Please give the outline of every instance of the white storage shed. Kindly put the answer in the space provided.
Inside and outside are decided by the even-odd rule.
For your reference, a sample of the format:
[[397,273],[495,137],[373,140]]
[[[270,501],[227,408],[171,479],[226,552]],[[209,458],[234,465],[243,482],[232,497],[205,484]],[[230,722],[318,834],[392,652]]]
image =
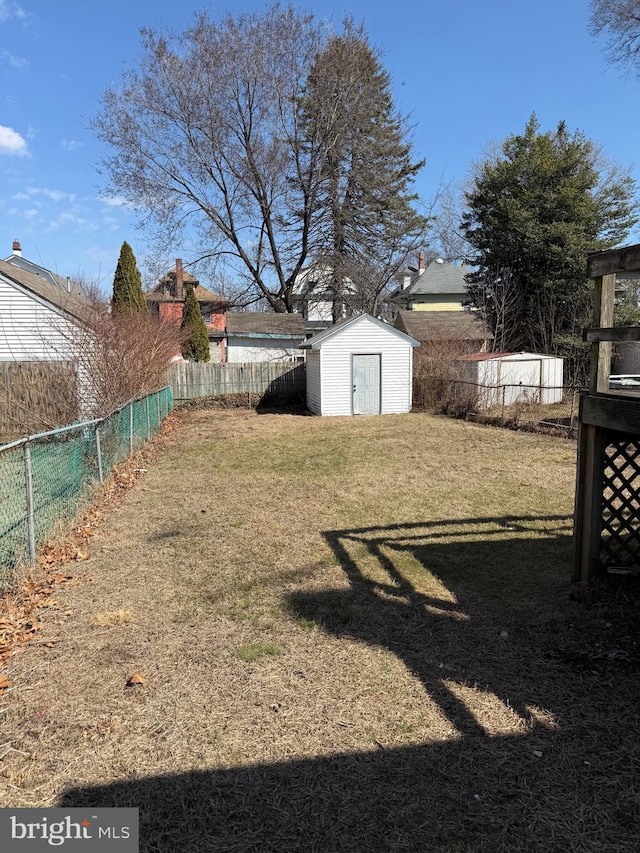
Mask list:
[[463,365],[463,379],[478,386],[478,406],[487,409],[494,405],[508,405],[518,402],[550,404],[563,401],[563,359],[553,356],[524,352],[517,353],[479,353],[458,357],[458,362]]
[[405,413],[410,411],[412,403],[413,348],[419,346],[419,341],[368,314],[361,314],[342,321],[310,338],[301,347],[307,351],[306,375],[307,379],[307,408],[316,414],[333,416],[363,414]]

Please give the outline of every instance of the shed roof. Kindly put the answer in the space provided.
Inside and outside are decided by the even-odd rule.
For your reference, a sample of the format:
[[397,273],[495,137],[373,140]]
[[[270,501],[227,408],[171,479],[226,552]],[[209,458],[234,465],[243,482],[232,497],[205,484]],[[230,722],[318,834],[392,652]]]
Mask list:
[[86,305],[80,302],[65,290],[51,283],[42,276],[27,271],[13,264],[0,260],[0,274],[6,279],[31,292],[36,296],[44,300],[60,310],[78,319],[83,321],[88,319],[88,309]]
[[413,311],[399,310],[394,326],[420,341],[451,340],[489,340],[494,337],[486,328],[480,316],[471,312],[457,311]]
[[301,348],[306,349],[318,349],[321,345],[334,336],[342,333],[352,326],[368,321],[378,325],[387,332],[405,341],[415,347],[420,346],[420,341],[412,337],[404,332],[377,318],[365,313],[357,315],[341,320],[334,325],[326,329],[315,334],[304,343]]
[[531,361],[544,359],[553,360],[564,360],[560,357],[547,354],[541,354],[522,351],[520,352],[480,353],[458,356],[456,360],[461,361],[487,361],[493,359],[499,359],[505,361]]

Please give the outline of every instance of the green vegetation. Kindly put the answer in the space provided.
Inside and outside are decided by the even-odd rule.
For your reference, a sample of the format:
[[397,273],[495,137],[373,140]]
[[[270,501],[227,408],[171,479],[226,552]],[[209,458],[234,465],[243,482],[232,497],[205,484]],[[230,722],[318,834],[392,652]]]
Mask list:
[[201,315],[200,308],[192,285],[187,285],[181,323],[181,330],[184,336],[181,349],[183,357],[187,360],[197,362],[208,362],[210,358],[210,350],[207,329]]
[[258,641],[242,645],[237,651],[237,655],[239,659],[245,662],[254,662],[265,656],[275,656],[280,654],[280,650],[272,643],[261,641]]
[[468,260],[475,269],[468,277],[470,296],[494,333],[497,351],[529,350],[556,353],[562,341],[569,344],[587,323],[591,295],[585,271],[587,253],[609,248],[623,241],[637,220],[634,182],[626,171],[605,162],[597,147],[580,132],[570,133],[562,121],[554,131],[542,132],[534,114],[521,134],[508,136],[497,153],[478,165],[472,187],[466,195],[467,208],[463,216],[463,228],[471,249]]
[[142,290],[141,275],[138,269],[136,259],[131,246],[125,241],[122,245],[113,283],[112,308],[114,314],[123,313],[131,314],[147,310],[147,304]]

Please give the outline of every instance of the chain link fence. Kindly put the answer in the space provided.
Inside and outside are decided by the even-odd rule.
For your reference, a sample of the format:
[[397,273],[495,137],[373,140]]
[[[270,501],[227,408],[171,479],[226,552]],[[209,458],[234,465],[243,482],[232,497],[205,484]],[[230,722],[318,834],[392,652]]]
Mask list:
[[415,376],[413,384],[413,397],[414,407],[452,416],[502,426],[558,431],[575,438],[577,431],[580,393],[585,390],[580,386],[546,387],[508,384],[488,385],[453,378],[432,376]]
[[88,497],[91,486],[97,482],[101,483],[113,468],[152,437],[173,408],[172,388],[168,387],[143,398],[131,401],[105,418],[90,421],[34,435],[0,446],[0,586],[12,568],[35,560],[37,549],[46,542],[58,522],[72,520]]

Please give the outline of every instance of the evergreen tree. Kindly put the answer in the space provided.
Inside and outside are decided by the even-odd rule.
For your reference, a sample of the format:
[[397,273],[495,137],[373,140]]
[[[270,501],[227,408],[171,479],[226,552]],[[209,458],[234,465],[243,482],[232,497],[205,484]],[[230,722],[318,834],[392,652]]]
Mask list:
[[357,29],[346,20],[344,34],[333,37],[317,56],[311,68],[301,103],[301,118],[311,159],[317,158],[320,164],[312,239],[316,253],[331,265],[333,272],[334,319],[341,315],[343,301],[351,296],[345,289],[345,278],[355,283],[359,302],[368,291],[368,309],[376,313],[379,293],[399,269],[408,254],[420,245],[427,221],[414,210],[415,195],[410,192],[413,179],[425,163],[412,161],[406,121],[395,111],[389,76],[362,29]]
[[135,256],[129,244],[125,241],[122,245],[113,283],[112,308],[114,313],[122,312],[133,313],[147,310],[147,303],[142,290],[141,275],[138,269]]
[[208,362],[210,358],[210,350],[207,330],[201,315],[200,308],[192,285],[187,285],[181,323],[181,330],[184,336],[182,346],[182,355],[186,360],[198,362]]
[[463,216],[463,232],[472,249],[467,261],[476,270],[467,277],[471,299],[484,315],[500,349],[514,350],[527,349],[557,352],[562,341],[570,340],[587,320],[590,298],[586,269],[587,253],[612,247],[623,240],[637,220],[633,179],[618,167],[601,168],[594,144],[578,132],[570,134],[562,122],[555,131],[542,133],[534,114],[522,134],[506,138],[498,155],[488,159],[478,167],[471,190],[466,195],[467,208]]

